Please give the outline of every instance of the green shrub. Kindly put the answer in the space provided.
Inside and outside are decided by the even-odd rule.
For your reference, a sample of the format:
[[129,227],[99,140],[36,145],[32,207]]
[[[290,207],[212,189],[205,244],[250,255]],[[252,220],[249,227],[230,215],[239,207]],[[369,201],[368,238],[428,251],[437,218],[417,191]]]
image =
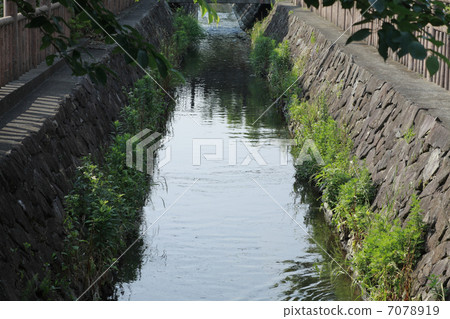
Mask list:
[[201,39],[205,37],[205,33],[201,26],[196,18],[191,15],[186,14],[180,9],[175,13],[174,20],[174,33],[172,37],[176,52],[177,56],[181,57],[190,49],[194,49],[198,44]]
[[307,139],[312,139],[324,161],[324,166],[314,162],[297,167],[297,175],[303,178],[308,177],[316,182],[322,193],[322,201],[328,203],[332,213],[332,221],[339,231],[354,239],[353,246],[355,258],[349,261],[351,266],[357,273],[357,281],[363,289],[367,298],[375,300],[394,300],[409,299],[412,270],[417,260],[422,244],[421,238],[424,226],[421,221],[419,201],[413,196],[411,209],[408,222],[402,228],[398,219],[390,220],[387,214],[374,214],[369,208],[376,193],[376,188],[372,181],[368,169],[354,157],[351,157],[352,144],[346,133],[328,114],[325,95],[320,95],[315,99],[307,101],[299,101],[297,97],[293,94],[288,105],[292,121],[297,122],[296,140],[298,145],[293,152],[294,158]]
[[390,220],[386,214],[376,214],[372,216],[369,228],[360,249],[356,252],[354,260],[354,265],[358,274],[357,279],[370,299],[375,300],[405,300],[409,299],[409,292],[411,284],[411,275],[414,266],[421,253],[421,245],[423,242],[424,225],[422,221],[420,203],[414,194],[412,200],[412,207],[405,225],[402,228],[398,219]]
[[283,94],[296,79],[295,74],[291,70],[293,66],[290,55],[290,51],[289,46],[287,40],[278,44],[272,51],[270,55],[270,64],[269,68],[268,79],[272,93],[272,95],[276,98]]
[[[390,300],[409,299],[409,295],[412,270],[421,250],[423,227],[420,215],[420,204],[414,195],[408,221],[402,228],[398,219],[393,219],[394,213],[376,214],[371,211],[370,207],[376,193],[376,188],[366,167],[350,154],[353,146],[346,131],[328,113],[326,94],[321,94],[307,101],[298,99],[298,88],[287,90],[296,79],[303,74],[309,55],[307,51],[292,65],[289,46],[286,41],[275,45],[274,40],[264,36],[264,22],[255,25],[251,34],[252,46],[250,57],[251,64],[258,74],[267,76],[272,95],[277,98],[281,96],[281,105],[286,102],[291,120],[295,125],[295,137],[297,146],[292,149],[294,159],[304,152],[303,147],[313,141],[323,161],[318,163],[313,155],[310,160],[296,166],[296,178],[305,181],[314,181],[322,193],[322,199],[332,211],[332,221],[337,229],[353,240],[354,257],[350,262],[350,268],[356,271],[357,280],[368,298],[376,300]],[[409,143],[414,136],[413,130],[409,129],[405,134],[405,140]],[[316,43],[316,36],[311,33],[311,44]],[[336,95],[341,94],[341,82]],[[312,151],[307,149],[310,156]]]
[[300,172],[300,176],[307,176],[311,178],[315,177],[321,170],[328,176],[322,180],[327,180],[331,172],[340,170],[342,167],[347,168],[349,162],[350,152],[352,144],[350,139],[348,139],[345,131],[338,127],[337,123],[328,115],[326,101],[325,97],[322,95],[311,101],[299,101],[296,95],[292,95],[289,102],[288,107],[292,120],[299,124],[299,128],[295,134],[298,147],[294,149],[294,156],[296,156],[306,140],[310,139],[314,141],[325,164],[325,169],[318,165],[307,164],[297,167],[297,172]]
[[160,88],[155,86],[153,81],[149,76],[145,76],[136,82],[133,89],[128,93],[129,104],[122,109],[121,113],[122,121],[119,127],[121,132],[136,133],[145,127],[151,130],[158,130],[158,125],[163,122],[169,103],[166,102],[164,93]]
[[265,19],[261,22],[257,22],[252,29],[251,36],[252,49],[250,53],[250,61],[255,72],[261,76],[267,76],[272,97],[285,101],[288,96],[300,93],[300,89],[294,84],[299,76],[303,73],[306,61],[306,55],[301,57],[294,64],[291,60],[291,54],[288,41],[284,41],[277,44],[274,39],[264,36],[266,24]]
[[261,37],[264,36],[265,27],[266,27],[264,22],[265,20],[263,21],[258,21],[254,24],[250,33],[251,40],[251,44],[252,50],[255,46],[256,40]]
[[330,205],[330,209],[334,209],[338,203],[341,186],[345,185],[351,178],[351,174],[349,173],[347,169],[337,162],[334,162],[329,164],[322,167],[318,173],[314,177],[322,193],[322,200]]
[[169,109],[160,88],[156,86],[150,77],[146,76],[135,83],[134,87],[129,94],[129,104],[122,111],[122,123],[115,122],[116,133],[111,144],[104,156],[104,160],[101,165],[97,163],[90,157],[84,158],[81,165],[78,169],[72,191],[65,198],[66,214],[65,227],[68,235],[65,240],[65,250],[63,254],[62,269],[68,286],[72,279],[81,280],[90,283],[98,277],[126,248],[130,241],[136,239],[141,222],[141,208],[145,201],[150,183],[150,178],[144,173],[126,166],[126,143],[130,138],[144,127],[154,131],[162,131]]
[[260,36],[255,39],[255,41],[253,49],[250,54],[250,61],[252,66],[257,74],[264,76],[267,74],[270,64],[270,57],[274,48],[276,47],[275,40],[264,36]]
[[[333,223],[337,226],[340,231],[347,231],[351,234],[360,237],[366,230],[372,213],[370,212],[369,207],[374,198],[376,189],[371,179],[370,174],[366,168],[362,166],[350,170],[355,172],[351,179],[350,179],[339,187],[338,194],[334,203],[333,219]],[[351,163],[351,165],[355,165],[356,161],[355,158]]]

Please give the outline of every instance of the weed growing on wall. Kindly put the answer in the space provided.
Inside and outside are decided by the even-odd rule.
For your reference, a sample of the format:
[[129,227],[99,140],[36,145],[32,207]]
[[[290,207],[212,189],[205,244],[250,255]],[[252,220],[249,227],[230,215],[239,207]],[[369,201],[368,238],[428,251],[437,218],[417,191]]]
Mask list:
[[304,67],[304,61],[300,59],[294,63],[291,61],[289,45],[287,40],[277,44],[276,41],[268,37],[264,36],[264,32],[263,23],[258,23],[251,33],[252,45],[252,49],[250,55],[250,61],[254,70],[258,75],[267,77],[270,85],[271,94],[273,98],[286,97],[292,94],[299,94],[298,88],[292,88],[289,92],[285,92],[303,71]]
[[338,230],[352,240],[354,256],[350,261],[350,266],[355,272],[355,280],[361,287],[367,299],[376,300],[410,300],[411,277],[412,272],[422,250],[424,226],[421,220],[420,209],[420,203],[413,194],[411,208],[407,221],[402,227],[399,219],[394,217],[397,213],[388,209],[377,214],[369,209],[376,193],[376,188],[366,167],[356,158],[351,155],[352,144],[346,133],[326,112],[326,104],[322,96],[312,101],[300,101],[296,98],[292,98],[289,108],[292,119],[300,125],[296,133],[296,137],[299,150],[307,138],[313,139],[317,146],[326,165],[314,163],[296,168],[300,177],[312,179],[322,192],[322,199],[332,212],[332,222]]
[[174,23],[173,21],[174,32],[169,41],[163,41],[163,51],[173,65],[179,65],[182,61],[183,57],[188,51],[196,48],[201,40],[206,36],[205,32],[195,17],[184,13],[182,9],[178,9],[174,16]]
[[355,256],[354,265],[358,274],[358,279],[360,284],[366,292],[370,299],[377,300],[406,300],[410,299],[409,292],[411,285],[411,276],[415,262],[421,254],[421,245],[423,241],[422,235],[424,227],[420,213],[421,212],[419,200],[413,194],[411,209],[406,222],[402,227],[398,219],[391,220],[387,214],[372,214],[370,223],[368,225],[366,233],[360,247],[356,252]]
[[[352,243],[352,256],[349,267],[354,271],[354,280],[361,287],[365,298],[375,300],[410,300],[411,276],[414,267],[421,253],[423,242],[424,225],[422,220],[419,200],[413,194],[411,209],[406,222],[402,225],[391,205],[381,212],[375,213],[370,208],[376,193],[376,187],[365,164],[352,155],[352,143],[345,129],[339,125],[329,114],[327,96],[323,93],[309,100],[300,99],[296,93],[300,90],[294,88],[284,94],[280,104],[285,106],[289,112],[291,122],[295,124],[295,138],[298,146],[292,150],[294,157],[298,154],[307,140],[313,140],[325,164],[320,164],[312,160],[297,167],[297,179],[314,183],[321,191],[323,201],[331,212],[333,226]],[[250,58],[255,71],[260,75],[267,76],[274,98],[278,98],[303,72],[308,58],[308,51],[293,63],[291,61],[289,47],[287,42],[276,44],[274,40],[264,36],[261,24],[252,33],[252,50]],[[404,134],[408,143],[414,136],[412,129]],[[315,42],[315,35],[311,34],[311,43]]]
[[278,44],[272,51],[269,57],[270,64],[267,78],[269,82],[272,96],[276,98],[281,95],[283,95],[285,90],[289,87],[289,85],[295,81],[296,75],[291,71],[293,67],[290,56],[290,51],[289,46],[287,40]]
[[267,75],[270,64],[270,57],[273,51],[276,46],[275,44],[275,40],[261,35],[255,38],[255,40],[253,44],[253,48],[250,55],[250,61],[252,66],[257,74],[262,76]]
[[[126,141],[144,127],[148,128],[154,131],[163,131],[169,109],[161,91],[148,76],[136,81],[133,89],[129,94],[129,105],[122,110],[122,121],[115,123],[116,132],[112,143],[105,155],[103,164],[98,164],[90,157],[84,158],[79,168],[72,192],[66,198],[65,204],[67,216],[65,222],[65,226],[68,233],[65,245],[66,249],[64,263],[67,278],[77,278],[83,280],[83,286],[87,287],[124,251],[131,240],[137,237],[139,228],[141,224],[141,208],[144,203],[151,182],[148,176],[141,172],[126,166]],[[90,296],[99,298],[98,291],[93,290]]]

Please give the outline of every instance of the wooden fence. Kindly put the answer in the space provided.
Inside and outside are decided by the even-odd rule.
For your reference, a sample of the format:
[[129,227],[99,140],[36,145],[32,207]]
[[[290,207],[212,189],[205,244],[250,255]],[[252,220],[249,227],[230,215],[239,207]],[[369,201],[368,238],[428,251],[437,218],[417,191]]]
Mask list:
[[[22,75],[44,61],[47,55],[55,53],[54,49],[50,47],[44,50],[40,50],[41,42],[41,32],[36,29],[29,29],[24,27],[29,21],[20,14],[18,14],[16,5],[12,2],[3,0],[3,17],[0,18],[0,87],[12,81],[17,79]],[[44,14],[48,14],[62,17],[65,19],[70,19],[70,14],[68,10],[58,3],[51,4],[51,0],[39,0],[41,6],[35,10]],[[105,6],[114,13],[118,13],[133,4],[136,0],[104,0]],[[36,3],[36,0],[29,0],[29,2]],[[68,32],[67,27],[64,32]]]
[[[353,24],[361,20],[361,16],[359,10],[355,8],[349,9],[343,9],[338,0],[333,6],[325,7],[321,4],[318,9],[314,8],[309,9],[342,29],[353,33],[363,28],[368,28],[375,30],[380,29],[383,21],[376,21],[363,25],[353,26]],[[410,70],[417,72],[430,81],[435,83],[448,90],[450,89],[450,67],[441,60],[440,69],[434,76],[430,77],[425,65],[425,60],[418,60],[414,59],[409,55],[400,58],[394,53],[390,51],[388,56],[406,66]],[[438,47],[419,38],[419,41],[428,49],[432,49],[447,57],[450,57],[450,38],[445,27],[434,27],[429,25],[426,31],[434,35],[436,39],[442,41],[445,45]],[[373,46],[377,46],[378,36],[376,32],[367,37],[365,42]],[[292,0],[295,4],[306,8],[307,6],[303,0]],[[443,0],[443,2],[450,2],[450,0]]]

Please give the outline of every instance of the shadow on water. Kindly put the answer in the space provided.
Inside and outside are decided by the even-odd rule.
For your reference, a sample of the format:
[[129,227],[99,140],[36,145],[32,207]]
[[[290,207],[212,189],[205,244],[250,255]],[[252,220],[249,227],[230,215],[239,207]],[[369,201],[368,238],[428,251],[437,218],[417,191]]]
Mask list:
[[[281,282],[289,287],[283,292],[284,296],[283,300],[303,300],[308,301],[331,300],[360,300],[360,292],[358,288],[352,285],[352,280],[346,272],[347,271],[345,257],[345,253],[340,246],[338,237],[326,220],[323,212],[321,209],[320,192],[305,181],[300,182],[294,182],[293,193],[297,203],[307,206],[304,218],[304,224],[310,236],[308,240],[311,245],[308,250],[309,253],[318,255],[316,261],[287,260],[283,261],[286,276]],[[299,299],[299,295],[303,296]]]
[[[358,298],[351,286],[351,280],[346,276],[329,276],[337,266],[328,267],[332,261],[328,254],[342,258],[338,243],[319,208],[319,194],[308,185],[296,183],[294,166],[269,165],[264,167],[241,166],[236,168],[222,163],[209,163],[201,170],[187,163],[193,158],[186,145],[192,142],[192,137],[219,137],[223,139],[237,138],[254,143],[266,143],[269,148],[268,159],[278,159],[280,145],[272,145],[268,142],[275,138],[288,138],[285,120],[277,107],[270,109],[264,117],[254,123],[271,103],[267,82],[253,75],[248,59],[250,47],[249,38],[239,27],[233,14],[229,11],[220,13],[222,22],[218,26],[203,24],[208,34],[196,51],[185,58],[183,71],[188,81],[177,88],[177,108],[169,125],[173,134],[170,144],[174,152],[181,149],[163,170],[167,178],[167,187],[162,190],[156,186],[151,189],[149,199],[156,203],[144,207],[144,228],[167,207],[159,204],[159,198],[170,205],[192,179],[199,178],[200,182],[188,193],[189,201],[180,203],[153,229],[123,257],[117,271],[116,293],[110,299],[131,300],[354,300]],[[288,218],[248,177],[256,178],[281,204],[292,217]],[[194,125],[185,114],[193,117],[200,125]],[[305,234],[301,227],[307,230],[312,239]]]

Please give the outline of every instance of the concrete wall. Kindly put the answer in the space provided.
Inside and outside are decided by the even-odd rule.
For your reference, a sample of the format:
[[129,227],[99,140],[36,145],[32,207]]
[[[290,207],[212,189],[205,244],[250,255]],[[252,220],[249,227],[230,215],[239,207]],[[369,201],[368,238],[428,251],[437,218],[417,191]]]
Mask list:
[[[96,86],[84,77],[73,89],[71,93],[61,102],[54,116],[46,120],[37,130],[0,159],[0,299],[19,299],[24,289],[23,283],[30,279],[32,274],[44,274],[44,263],[52,262],[52,253],[61,251],[65,235],[63,228],[64,212],[63,203],[64,197],[70,190],[72,186],[71,182],[81,157],[91,154],[100,160],[102,156],[102,150],[109,142],[112,122],[118,118],[119,111],[127,102],[127,97],[122,88],[129,88],[144,73],[135,67],[126,65],[122,55],[113,55],[109,46],[102,59],[118,75],[119,79],[110,79],[106,86]],[[126,16],[125,24],[135,25],[141,33],[153,44],[158,45],[158,40],[171,33],[172,23],[170,10],[165,2],[149,0],[142,3]]]
[[[433,293],[429,292],[429,275],[434,274],[440,277],[445,287],[450,288],[450,232],[449,223],[450,201],[450,135],[448,118],[450,95],[444,90],[422,79],[393,62],[384,63],[373,49],[363,44],[344,46],[346,37],[338,38],[341,34],[333,25],[310,13],[285,3],[279,3],[272,12],[266,34],[280,40],[288,40],[295,59],[302,56],[307,56],[305,72],[298,82],[306,98],[313,97],[324,91],[329,93],[329,111],[338,122],[346,126],[353,141],[355,154],[366,163],[379,190],[373,205],[375,209],[380,209],[393,200],[402,222],[408,218],[412,193],[416,192],[419,196],[424,217],[429,226],[426,238],[426,249],[414,272],[413,295],[423,299],[434,298]],[[403,136],[412,127],[415,137],[408,143]]]

